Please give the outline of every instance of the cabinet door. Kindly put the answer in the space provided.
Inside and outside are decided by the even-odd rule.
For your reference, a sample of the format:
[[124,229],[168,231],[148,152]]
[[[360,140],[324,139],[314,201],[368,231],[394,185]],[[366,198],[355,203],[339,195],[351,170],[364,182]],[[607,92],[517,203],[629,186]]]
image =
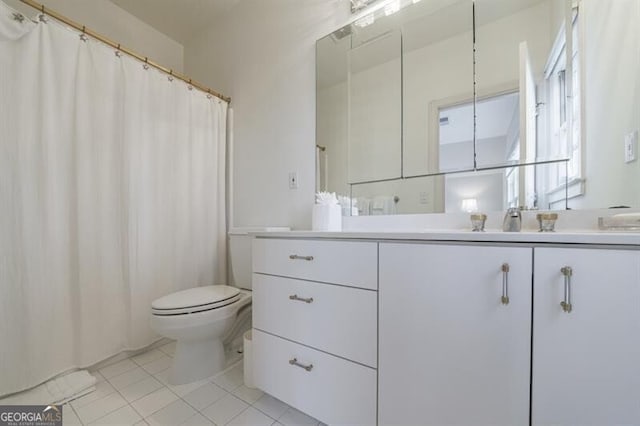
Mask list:
[[[529,423],[532,261],[532,248],[409,244],[380,244],[379,283],[379,424],[384,425],[396,424],[413,425],[522,425]],[[502,304],[503,274],[508,274],[508,304]],[[509,273],[502,271],[502,264],[509,264]]]
[[[640,425],[640,251],[628,251],[582,249],[541,248],[535,250],[532,424],[537,425],[588,425]],[[559,305],[565,298],[565,277],[560,269],[571,267],[570,285],[571,311],[567,312]]]

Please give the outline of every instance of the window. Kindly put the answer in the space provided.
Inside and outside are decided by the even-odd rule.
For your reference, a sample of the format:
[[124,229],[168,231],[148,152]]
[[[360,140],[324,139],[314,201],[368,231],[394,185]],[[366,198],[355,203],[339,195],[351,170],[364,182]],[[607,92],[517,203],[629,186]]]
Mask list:
[[[582,195],[582,159],[581,116],[579,26],[578,9],[574,8],[572,31],[572,53],[570,57],[570,67],[567,66],[567,42],[565,28],[561,29],[551,53],[545,73],[545,81],[548,92],[548,105],[546,109],[548,128],[548,137],[544,138],[546,146],[541,147],[541,155],[549,159],[558,159],[565,158],[569,160],[567,164],[559,163],[554,167],[548,167],[547,180],[547,187],[556,190],[563,189],[566,184],[576,184],[580,187],[570,192],[570,196]],[[567,78],[567,72],[571,72],[571,79]]]

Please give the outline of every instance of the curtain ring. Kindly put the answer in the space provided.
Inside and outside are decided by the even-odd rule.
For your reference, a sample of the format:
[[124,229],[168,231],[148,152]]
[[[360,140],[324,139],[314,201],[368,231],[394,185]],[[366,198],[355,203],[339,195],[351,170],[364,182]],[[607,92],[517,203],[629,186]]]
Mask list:
[[120,46],[122,45],[118,44],[117,49],[115,52],[115,55],[120,58],[121,56]]
[[39,16],[39,21],[45,23],[47,22],[45,8],[44,4],[42,4],[40,9],[41,13]]
[[172,82],[174,80],[173,75],[173,70],[170,70],[169,76],[168,77],[168,81]]
[[20,14],[21,13],[14,12],[12,16],[14,17],[12,18],[20,23],[22,23],[23,22],[25,18],[24,15]]
[[145,57],[145,61],[143,65],[143,68],[146,70],[150,69],[149,68],[148,61],[148,57]]
[[192,79],[189,79],[189,85],[187,87],[189,91],[192,91],[193,89],[192,83]]

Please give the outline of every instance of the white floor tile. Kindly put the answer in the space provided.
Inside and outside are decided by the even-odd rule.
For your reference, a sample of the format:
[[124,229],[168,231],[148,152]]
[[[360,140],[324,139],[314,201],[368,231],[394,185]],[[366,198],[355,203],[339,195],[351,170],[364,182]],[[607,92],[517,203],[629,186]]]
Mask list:
[[164,384],[162,385],[168,385],[168,379],[169,369],[167,369],[155,374],[154,373],[154,377]]
[[154,377],[148,377],[148,378],[124,388],[119,391],[124,398],[130,403],[139,399],[165,386]]
[[129,404],[101,418],[90,424],[92,426],[129,426],[134,425],[141,421],[141,417]]
[[195,410],[185,402],[181,400],[177,400],[158,411],[146,419],[149,424],[153,426],[163,426],[161,425],[173,426],[181,424],[197,414]]
[[138,365],[134,363],[129,359],[125,359],[123,360],[100,369],[99,372],[107,379],[109,379],[116,376],[136,368]]
[[102,374],[98,371],[90,371],[89,373],[96,378],[96,383],[106,380]]
[[217,401],[201,412],[217,425],[224,425],[247,408],[248,408],[248,404],[234,396],[229,394]]
[[273,424],[275,420],[269,417],[263,413],[252,407],[249,408],[231,420],[227,425],[232,426],[269,426]]
[[269,416],[275,419],[278,419],[284,415],[286,411],[290,408],[287,404],[267,394],[265,394],[253,404],[254,407],[265,413]]
[[172,358],[164,354],[163,356],[141,366],[146,371],[151,374],[156,374],[169,368],[173,360]]
[[62,407],[63,415],[63,421],[65,426],[81,426],[82,424],[80,420],[73,409],[70,404],[66,404]]
[[230,369],[214,377],[212,381],[219,386],[225,389],[225,390],[232,391],[244,383],[243,370],[242,372],[241,364],[238,364]]
[[157,348],[161,351],[170,356],[172,356],[175,354],[176,342],[174,341]]
[[82,423],[87,424],[99,419],[104,416],[128,404],[125,400],[119,393],[115,392],[107,396],[77,409],[76,412]]
[[210,383],[210,378],[204,379],[194,382],[182,385],[173,385],[169,384],[168,379],[169,369],[161,371],[154,376],[166,386],[173,392],[177,394],[178,396],[183,397],[194,390],[203,386],[206,384]]
[[132,357],[131,360],[139,365],[144,365],[163,357],[167,355],[158,349],[154,349],[147,351]]
[[89,404],[106,396],[115,392],[115,388],[107,381],[103,381],[96,383],[96,390],[77,399],[72,401],[71,404],[76,411],[79,408]]
[[225,390],[212,383],[208,383],[189,393],[183,397],[184,400],[196,409],[200,411],[207,407],[228,394]]
[[244,385],[242,385],[231,392],[236,396],[243,400],[249,404],[253,404],[265,394],[260,389],[253,389],[249,388]]
[[179,398],[167,388],[162,388],[133,402],[132,405],[143,418],[146,418],[152,414],[168,405]]
[[215,426],[213,423],[201,414],[197,413],[199,414],[197,414],[193,416],[180,426]]
[[126,387],[150,377],[150,374],[141,368],[139,367],[109,379],[108,380],[113,386],[116,390],[120,390]]
[[313,425],[315,426],[319,424],[319,421],[293,408],[289,408],[284,415],[277,420],[285,426],[294,426]]

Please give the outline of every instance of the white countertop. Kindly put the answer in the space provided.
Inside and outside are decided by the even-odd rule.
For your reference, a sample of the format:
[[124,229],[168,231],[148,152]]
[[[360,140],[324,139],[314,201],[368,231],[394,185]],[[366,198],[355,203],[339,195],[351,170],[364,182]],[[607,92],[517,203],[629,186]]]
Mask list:
[[307,231],[271,232],[260,232],[253,234],[258,237],[281,238],[348,239],[395,240],[479,242],[553,244],[582,244],[605,245],[636,246],[640,247],[640,232],[631,233],[613,232],[576,231],[545,233],[534,231],[526,231],[512,233],[493,230],[488,230],[484,232],[473,232],[466,230],[435,230],[431,229],[419,230],[399,230],[395,229],[388,231],[356,231],[334,232]]

